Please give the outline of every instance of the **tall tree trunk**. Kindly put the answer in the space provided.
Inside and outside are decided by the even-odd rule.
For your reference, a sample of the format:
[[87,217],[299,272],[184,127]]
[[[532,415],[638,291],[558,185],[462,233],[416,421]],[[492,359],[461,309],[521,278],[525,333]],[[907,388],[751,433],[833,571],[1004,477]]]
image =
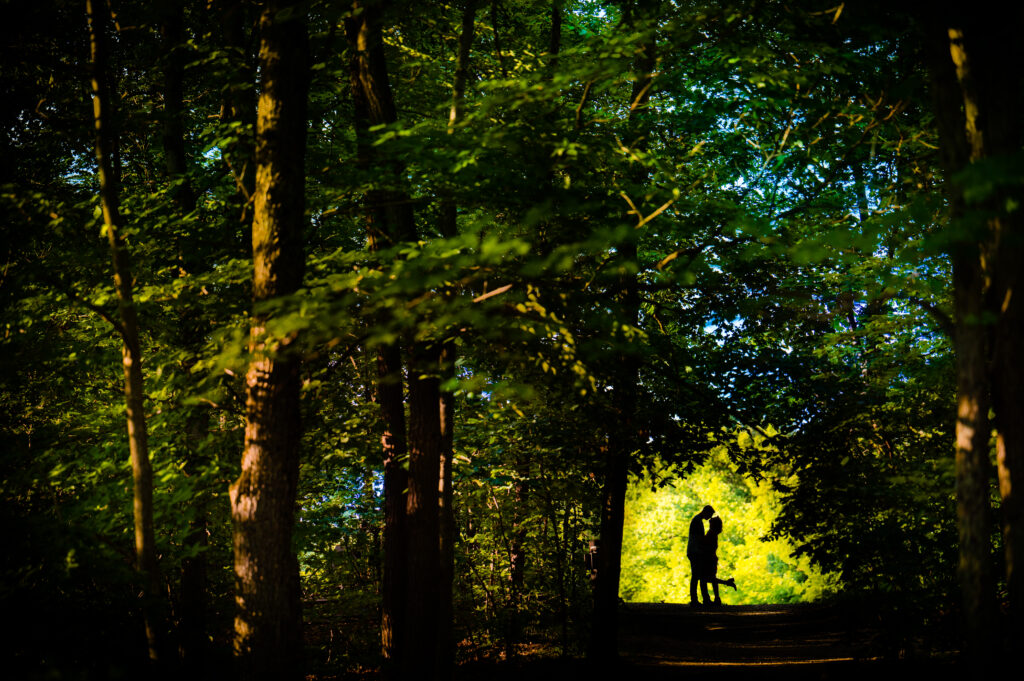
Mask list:
[[995,638],[995,585],[991,559],[991,512],[989,498],[991,487],[989,404],[989,385],[987,371],[988,330],[982,325],[981,284],[977,256],[968,245],[961,245],[953,257],[954,302],[957,315],[957,323],[954,340],[957,372],[956,489],[960,555],[958,573],[962,594],[969,654],[980,660],[988,660]]
[[[438,483],[439,503],[439,557],[438,662],[439,676],[448,677],[454,666],[454,611],[453,604],[455,521],[453,502],[453,477],[455,393],[449,389],[440,393],[439,410],[441,430],[440,474]],[[448,121],[448,133],[453,134],[456,126],[461,119],[468,74],[470,54],[475,31],[475,22],[478,0],[466,0],[461,22],[458,51],[453,81],[452,101]],[[444,342],[441,352],[440,367],[442,382],[454,379],[456,375],[457,348],[454,340],[449,339]],[[457,234],[457,206],[453,200],[444,200],[441,207],[441,233],[444,238],[454,238]]]
[[[605,477],[602,495],[601,538],[594,598],[594,620],[589,657],[596,661],[609,660],[617,655],[618,596],[620,579],[625,505],[630,460],[638,448],[636,413],[639,378],[639,362],[631,348],[621,347],[626,339],[619,339],[620,347],[614,381],[612,403],[614,426],[608,431],[605,464]],[[636,271],[638,267],[637,234],[632,234],[626,243],[620,245],[618,257],[620,274],[616,296],[619,302],[620,322],[624,327],[635,328],[639,322],[639,297]],[[634,83],[631,91],[629,119],[638,149],[646,148],[643,118],[649,99],[656,59],[653,35],[643,46],[635,61],[634,68],[641,76]],[[657,16],[654,2],[631,9],[624,21],[628,24],[637,19],[650,20]],[[633,186],[641,187],[647,182],[646,170],[630,170]]]
[[147,430],[144,409],[144,388],[138,320],[133,298],[133,282],[129,259],[121,234],[122,223],[119,208],[119,194],[113,161],[116,155],[117,137],[114,126],[113,98],[108,81],[106,22],[110,11],[104,0],[86,0],[91,46],[92,76],[92,97],[95,132],[95,150],[98,166],[102,213],[112,259],[119,311],[119,330],[123,340],[122,361],[129,447],[133,478],[133,512],[135,540],[136,567],[142,578],[143,609],[149,657],[154,660],[164,657],[165,624],[162,591],[155,546],[152,470],[148,451]]
[[[985,291],[985,318],[991,320],[989,366],[996,431],[996,449],[1001,508],[1006,581],[1009,593],[1010,623],[1006,650],[1016,652],[1024,642],[1024,577],[1020,569],[1024,561],[1024,407],[1024,352],[1020,351],[1024,332],[1024,297],[1019,289],[1024,258],[1024,218],[1019,207],[1024,204],[1024,190],[1018,180],[1000,182],[991,197],[979,206],[987,218],[985,236],[980,252]],[[967,118],[967,136],[971,151],[971,162],[1011,162],[1021,154],[1020,113],[1024,98],[1024,48],[1019,39],[1024,30],[1024,7],[1004,12],[1003,4],[986,3],[980,8],[972,5],[966,17],[960,46],[951,31],[951,53],[956,64]]]
[[440,346],[415,342],[410,353],[409,376],[409,467],[407,505],[408,541],[408,568],[406,620],[406,647],[402,661],[403,678],[436,678],[439,643],[437,625],[439,605],[438,591],[440,574],[438,492],[441,451],[441,422],[439,417],[440,385],[439,370]]
[[300,419],[299,408],[299,359],[288,352],[291,339],[269,340],[264,337],[267,318],[258,307],[264,301],[295,292],[301,286],[304,266],[302,240],[304,217],[306,110],[309,71],[305,17],[298,2],[267,2],[260,20],[260,66],[262,84],[257,123],[255,217],[253,228],[253,294],[255,306],[251,334],[251,358],[247,375],[247,418],[241,475],[230,489],[234,534],[234,567],[236,579],[235,654],[241,676],[246,679],[301,678],[301,612],[298,564],[291,547],[299,467]]
[[[1024,219],[1017,207],[1024,201],[1024,195],[1018,182],[1004,182],[984,201],[971,205],[971,213],[983,217],[972,219],[971,246],[954,254],[954,280],[961,283],[956,267],[968,272],[963,283],[969,300],[961,304],[961,294],[957,292],[957,313],[958,329],[957,353],[961,351],[960,335],[964,335],[963,348],[969,358],[985,349],[987,356],[957,369],[973,375],[987,363],[986,387],[990,387],[997,434],[996,445],[1004,543],[1006,578],[1010,596],[1009,651],[1024,643],[1024,590],[1019,567],[1024,558],[1024,501],[1020,491],[1024,485],[1024,362],[1019,346],[1024,328],[1024,302],[1016,290],[1020,281],[1020,264],[1024,255]],[[961,7],[947,24],[948,46],[963,107],[961,157],[953,169],[1004,161],[1020,154],[1021,138],[1019,115],[1022,102],[1024,54],[1018,38],[1024,26],[1024,9],[1003,12],[1001,4],[985,3],[983,7]],[[987,656],[992,640],[991,598],[986,596],[980,607],[969,607],[970,648]],[[986,438],[983,461],[977,461],[979,473],[988,473],[988,443]],[[969,383],[980,389],[979,381],[960,375],[960,384]],[[958,207],[963,211],[966,201],[960,196]],[[961,392],[961,411],[966,406]],[[973,587],[965,581],[968,595]]]
[[[408,477],[404,464],[408,451],[403,393],[403,365],[401,352],[397,343],[378,348],[377,394],[383,425],[382,443],[385,515],[381,631],[381,639],[386,675],[395,676],[399,673],[405,649],[406,611],[408,579],[408,530],[406,522]],[[397,116],[389,84],[381,31],[378,4],[355,1],[345,24],[348,43],[350,83],[354,104],[358,165],[363,172],[370,172],[379,166],[370,130],[372,126],[396,122]],[[367,192],[367,236],[370,249],[378,251],[390,245],[415,238],[414,217],[405,197],[392,191],[379,189]]]
[[[384,474],[384,566],[382,580],[382,616],[381,625],[382,651],[386,661],[396,664],[401,658],[404,643],[407,570],[406,552],[407,538],[406,513],[406,491],[408,484],[408,474],[403,464],[407,454],[406,425],[404,408],[402,367],[400,352],[396,344],[380,348],[378,355],[377,396],[384,428],[381,438]],[[397,670],[388,669],[389,674]]]
[[991,232],[999,226],[978,224],[965,228],[970,221],[962,182],[958,176],[965,168],[992,155],[994,140],[986,139],[986,119],[994,102],[984,92],[983,82],[996,73],[985,75],[985,70],[1003,66],[986,59],[979,42],[985,40],[975,24],[966,30],[968,12],[929,18],[929,44],[933,92],[941,140],[953,238],[950,254],[953,265],[957,393],[956,458],[960,556],[958,575],[962,591],[967,653],[981,666],[989,662],[997,639],[994,573],[991,558],[991,511],[989,501],[991,486],[989,407],[991,403],[991,376],[992,328],[989,321],[992,279],[987,269],[991,260]]
[[514,645],[521,639],[522,629],[522,598],[525,586],[525,579],[527,528],[525,522],[530,476],[530,462],[528,456],[516,455],[515,466],[517,478],[515,486],[510,523],[511,525],[508,544],[509,548],[509,599],[507,607],[509,611],[507,615],[508,629],[506,637],[506,646],[510,655],[515,654]]
[[[440,391],[439,403],[440,439],[440,460],[438,485],[439,541],[438,545],[439,565],[438,640],[438,664],[439,676],[443,678],[449,677],[454,666],[455,643],[453,626],[454,610],[453,603],[455,526],[453,484],[454,432],[455,393],[450,390]],[[447,340],[442,347],[440,362],[441,382],[455,377],[456,343]]]

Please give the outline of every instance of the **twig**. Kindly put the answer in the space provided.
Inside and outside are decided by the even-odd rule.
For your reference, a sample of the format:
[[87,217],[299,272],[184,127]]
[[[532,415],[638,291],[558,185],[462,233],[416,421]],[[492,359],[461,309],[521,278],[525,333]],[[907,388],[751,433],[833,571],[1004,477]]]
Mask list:
[[589,79],[585,85],[584,90],[578,105],[575,111],[575,122],[574,126],[576,130],[581,130],[583,127],[582,114],[584,107],[588,101],[592,86],[594,81]]
[[477,297],[472,300],[473,303],[477,303],[487,299],[505,292],[512,288],[512,284],[507,284],[507,285],[500,287],[489,292],[481,295]]

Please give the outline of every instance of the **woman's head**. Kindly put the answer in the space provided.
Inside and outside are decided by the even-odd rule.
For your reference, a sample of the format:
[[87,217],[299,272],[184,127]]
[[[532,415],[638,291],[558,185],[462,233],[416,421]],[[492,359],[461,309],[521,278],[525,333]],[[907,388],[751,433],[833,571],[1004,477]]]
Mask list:
[[719,516],[713,516],[709,521],[709,533],[716,534],[721,534],[723,525],[722,520]]

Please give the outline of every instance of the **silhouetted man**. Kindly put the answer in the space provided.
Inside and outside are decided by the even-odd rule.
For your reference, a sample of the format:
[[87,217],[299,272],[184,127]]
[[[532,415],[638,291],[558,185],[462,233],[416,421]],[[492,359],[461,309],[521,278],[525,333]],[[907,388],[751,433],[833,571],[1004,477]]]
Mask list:
[[704,567],[704,539],[705,533],[703,521],[711,518],[714,514],[714,510],[711,505],[706,505],[691,521],[689,528],[687,544],[687,556],[689,560],[691,569],[690,592],[691,605],[696,606],[701,602],[697,600],[697,584],[700,583],[703,604],[709,604],[710,600],[706,581],[702,580]]

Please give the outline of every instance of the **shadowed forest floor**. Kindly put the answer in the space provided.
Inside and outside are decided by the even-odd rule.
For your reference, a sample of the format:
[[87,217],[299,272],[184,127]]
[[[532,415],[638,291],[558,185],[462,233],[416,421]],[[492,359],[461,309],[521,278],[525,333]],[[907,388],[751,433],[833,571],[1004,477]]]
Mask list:
[[[680,604],[626,604],[620,609],[619,679],[736,679],[754,676],[758,679],[874,679],[947,672],[954,667],[955,651],[933,651],[927,655],[906,648],[907,642],[899,643],[871,624],[838,607],[807,605],[726,606],[715,610],[695,610]],[[456,676],[460,679],[491,678],[589,678],[595,671],[579,660],[523,660],[494,665],[476,664],[463,665]],[[606,667],[598,675],[607,678]]]
[[[621,604],[619,612],[619,660],[596,667],[581,658],[553,656],[557,649],[552,639],[524,641],[514,659],[495,660],[500,651],[492,650],[493,657],[456,666],[454,681],[540,681],[546,679],[616,681],[678,679],[824,680],[881,681],[885,679],[945,678],[955,673],[966,679],[978,677],[958,662],[950,626],[934,626],[927,635],[913,634],[889,620],[887,627],[865,598],[858,602],[838,605],[778,605],[728,606],[713,610],[697,610],[681,604]],[[359,660],[371,659],[377,643],[375,609],[369,608],[361,617],[331,618],[329,603],[323,602],[319,613],[310,602],[305,633],[307,649],[306,681],[367,681],[381,678],[379,669],[360,665]],[[156,679],[147,666],[132,670],[130,661],[115,656],[107,658],[82,650],[67,657],[50,659],[46,654],[15,656],[4,679]],[[166,678],[229,679],[234,675],[226,641],[201,669],[187,675],[169,674]]]

